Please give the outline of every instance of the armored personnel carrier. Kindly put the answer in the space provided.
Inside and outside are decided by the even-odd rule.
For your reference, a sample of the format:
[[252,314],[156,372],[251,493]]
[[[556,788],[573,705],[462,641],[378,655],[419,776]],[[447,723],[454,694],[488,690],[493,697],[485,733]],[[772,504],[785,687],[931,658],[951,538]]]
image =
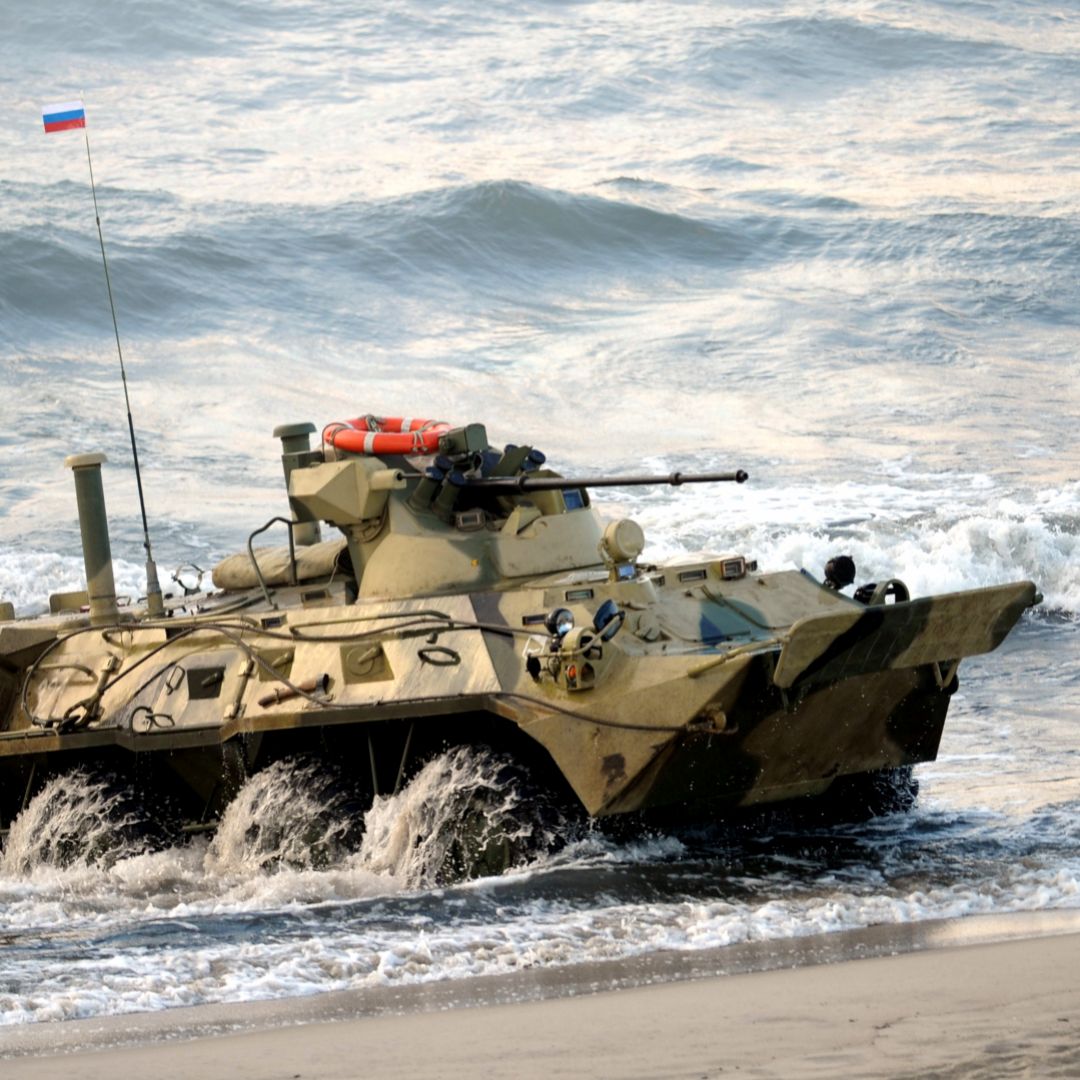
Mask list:
[[[53,596],[51,615],[16,619],[9,604],[0,609],[0,828],[5,828],[48,779],[76,767],[99,768],[138,785],[189,830],[212,828],[246,776],[292,755],[308,755],[347,775],[363,800],[394,792],[441,748],[480,745],[506,756],[538,789],[594,818],[635,815],[682,821],[716,820],[739,808],[854,790],[909,775],[911,765],[934,760],[961,659],[995,649],[1038,594],[1029,580],[913,600],[900,580],[868,584],[847,597],[856,569],[845,556],[832,561],[823,582],[801,571],[762,571],[747,552],[727,552],[667,566],[643,561],[644,535],[631,519],[604,523],[590,502],[590,488],[634,484],[744,481],[746,473],[566,478],[547,468],[543,454],[530,446],[491,447],[484,426],[368,416],[328,426],[314,449],[311,423],[279,427],[290,512],[253,531],[245,549],[214,568],[212,589],[189,583],[163,602],[123,604],[115,596],[99,454],[73,457],[88,582],[87,592]],[[271,526],[279,531],[280,547],[254,546]]]

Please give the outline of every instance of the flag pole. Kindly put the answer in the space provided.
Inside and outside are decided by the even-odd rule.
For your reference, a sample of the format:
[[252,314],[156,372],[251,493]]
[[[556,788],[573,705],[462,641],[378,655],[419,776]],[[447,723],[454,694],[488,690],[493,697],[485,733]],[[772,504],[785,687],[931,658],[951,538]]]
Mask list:
[[97,201],[88,133],[84,124],[84,134],[97,229],[105,276],[108,296],[121,372],[129,433],[136,479],[146,555],[147,597],[147,609],[150,616],[160,616],[164,614],[163,600],[155,563],[152,554],[137,447],[118,326]]

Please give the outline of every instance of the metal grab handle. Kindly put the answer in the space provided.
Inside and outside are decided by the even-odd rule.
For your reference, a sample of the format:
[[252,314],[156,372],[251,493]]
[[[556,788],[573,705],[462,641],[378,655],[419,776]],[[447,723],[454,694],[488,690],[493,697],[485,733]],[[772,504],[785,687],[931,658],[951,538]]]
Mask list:
[[293,528],[296,523],[289,518],[279,516],[270,519],[262,526],[251,533],[247,542],[247,548],[257,580],[268,604],[272,609],[277,610],[278,606],[273,599],[263,576],[253,549],[253,541],[257,536],[266,531],[275,523],[284,523],[288,528],[289,547],[290,557],[290,583],[294,586],[298,584],[297,569]]

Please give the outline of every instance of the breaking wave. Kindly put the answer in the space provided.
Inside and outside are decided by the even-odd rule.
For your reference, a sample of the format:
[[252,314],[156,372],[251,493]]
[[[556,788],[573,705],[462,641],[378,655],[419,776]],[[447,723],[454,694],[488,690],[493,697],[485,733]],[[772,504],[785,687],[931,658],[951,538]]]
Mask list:
[[[803,206],[766,188],[745,193],[742,206],[691,213],[674,189],[651,205],[636,185],[625,201],[600,194],[568,192],[508,179],[434,189],[382,200],[347,199],[325,206],[222,203],[191,216],[163,195],[107,188],[100,199],[114,208],[109,237],[110,265],[124,329],[153,338],[224,330],[262,310],[274,323],[287,319],[293,333],[306,326],[311,309],[329,303],[343,327],[366,328],[386,303],[467,305],[479,317],[517,288],[526,288],[536,302],[563,307],[577,303],[585,287],[615,313],[631,295],[643,303],[675,282],[685,300],[734,285],[734,275],[820,259],[849,273],[868,264],[880,275],[892,264],[903,268],[930,247],[951,267],[931,303],[924,295],[907,295],[902,273],[889,300],[868,310],[878,325],[900,297],[930,325],[947,325],[959,315],[1035,318],[1055,324],[1070,314],[1071,268],[1080,252],[1080,233],[1072,222],[1032,215],[934,214],[913,223],[838,200]],[[1,345],[18,348],[21,343],[112,329],[102,294],[100,256],[93,237],[68,225],[42,225],[40,220],[0,232],[0,311],[4,315]],[[65,182],[47,190],[41,218],[85,195]],[[999,267],[1036,264],[1044,268],[1040,284],[1000,273]],[[7,182],[2,189],[26,198],[31,186]],[[362,283],[367,295],[363,306],[346,302]]]

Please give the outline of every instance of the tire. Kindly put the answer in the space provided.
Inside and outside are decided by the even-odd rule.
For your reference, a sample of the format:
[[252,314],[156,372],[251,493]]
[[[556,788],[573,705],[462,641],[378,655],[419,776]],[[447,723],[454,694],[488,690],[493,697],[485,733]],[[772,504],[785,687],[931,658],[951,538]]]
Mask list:
[[363,854],[365,867],[379,873],[389,873],[407,887],[444,886],[479,877],[497,876],[557,847],[565,837],[566,818],[553,801],[531,779],[527,771],[508,755],[483,747],[459,746],[441,753],[429,760],[397,795],[377,798],[367,816]]
[[916,806],[919,787],[911,766],[903,766],[844,777],[834,783],[824,797],[831,817],[838,821],[858,822],[895,813],[908,813]]
[[131,781],[107,769],[82,767],[49,778],[11,825],[0,864],[6,873],[26,874],[41,866],[63,869],[81,865],[108,868],[123,859],[166,847],[175,839],[168,812],[152,812]]
[[360,847],[364,809],[358,795],[335,766],[316,756],[303,755],[279,760],[248,777],[223,812],[210,848],[209,859],[218,870],[229,872],[260,872],[285,867],[299,870],[320,869],[339,864]]

